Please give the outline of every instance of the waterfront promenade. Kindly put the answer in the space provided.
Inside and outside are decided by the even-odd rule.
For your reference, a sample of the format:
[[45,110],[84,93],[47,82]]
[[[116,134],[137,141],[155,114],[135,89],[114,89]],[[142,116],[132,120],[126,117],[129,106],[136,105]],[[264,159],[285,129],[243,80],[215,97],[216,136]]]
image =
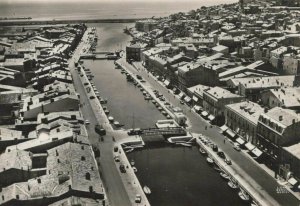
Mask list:
[[[139,187],[135,188],[135,190],[131,190],[125,187],[121,177],[119,171],[114,162],[113,147],[115,143],[113,140],[113,136],[116,140],[128,137],[125,131],[115,131],[108,122],[107,118],[98,100],[96,99],[90,100],[86,90],[83,85],[83,81],[87,81],[86,75],[80,77],[78,73],[74,63],[78,61],[80,56],[83,49],[88,49],[89,45],[87,41],[88,35],[87,37],[88,30],[82,39],[82,41],[79,45],[74,53],[73,57],[69,61],[69,65],[73,78],[74,83],[76,90],[80,95],[81,104],[82,104],[81,110],[85,119],[89,119],[90,123],[87,127],[88,136],[92,145],[98,147],[100,151],[100,158],[98,158],[99,168],[101,177],[103,180],[107,196],[108,196],[109,204],[115,206],[120,206],[118,205],[127,206],[132,205],[133,202],[138,189],[138,193],[142,195]],[[105,129],[106,129],[107,133],[104,137],[103,142],[100,141],[100,136],[95,132],[94,127],[97,124],[102,124]],[[141,204],[145,205],[149,204],[147,198],[142,198]]]
[[[205,120],[197,114],[191,110],[191,108],[186,105],[181,105],[179,99],[171,92],[160,83],[144,68],[140,62],[135,63],[135,67],[127,63],[125,59],[123,58],[119,60],[119,61],[127,70],[134,74],[138,74],[144,78],[151,87],[148,87],[149,91],[152,89],[158,90],[172,105],[181,107],[184,111],[189,120],[191,125],[188,129],[189,132],[203,134],[208,137],[219,146],[222,151],[234,162],[240,167],[236,170],[236,174],[240,174],[243,178],[247,180],[249,187],[252,187],[260,196],[265,197],[270,197],[269,203],[266,205],[273,205],[277,203],[277,205],[285,205],[298,206],[300,201],[289,192],[285,192],[281,193],[277,191],[283,187],[272,177],[266,172],[252,159],[248,156],[242,152],[239,152],[234,149],[232,144],[228,142],[224,143],[224,135],[220,134],[220,129],[214,126],[210,128],[210,124]],[[205,129],[206,125],[208,129]]]

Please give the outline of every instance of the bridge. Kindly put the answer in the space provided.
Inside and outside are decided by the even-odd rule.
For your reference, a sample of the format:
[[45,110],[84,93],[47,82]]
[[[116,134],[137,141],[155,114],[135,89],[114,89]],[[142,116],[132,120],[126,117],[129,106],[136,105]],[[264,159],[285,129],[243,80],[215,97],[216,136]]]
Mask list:
[[159,136],[161,135],[165,137],[176,136],[182,136],[187,134],[185,130],[181,127],[171,127],[167,128],[154,128],[142,129],[142,136]]

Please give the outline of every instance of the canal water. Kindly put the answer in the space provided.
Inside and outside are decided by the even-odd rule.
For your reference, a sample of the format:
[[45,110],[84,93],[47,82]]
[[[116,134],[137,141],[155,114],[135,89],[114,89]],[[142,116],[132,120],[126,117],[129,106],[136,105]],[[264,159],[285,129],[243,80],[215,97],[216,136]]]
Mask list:
[[[205,158],[201,155],[196,147],[189,148],[181,147],[172,147],[165,145],[161,147],[146,147],[145,149],[133,152],[128,155],[129,160],[134,160],[138,170],[137,174],[142,186],[146,185],[151,188],[152,193],[149,197],[150,205],[159,205],[166,206],[170,205],[191,206],[195,205],[212,206],[239,206],[248,205],[238,198],[238,192],[230,189],[227,184],[214,169],[207,165]],[[152,127],[157,120],[165,118],[152,103],[145,101],[143,96],[139,89],[132,84],[126,81],[126,77],[119,70],[115,68],[113,61],[99,60],[85,60],[84,65],[92,71],[95,76],[93,80],[102,97],[105,97],[109,99],[107,106],[113,117],[127,128],[137,127],[144,128]],[[98,42],[97,51],[112,51],[124,49],[130,37],[123,33],[123,28],[132,26],[129,24],[90,24],[97,28],[99,38]]]
[[[97,89],[100,93],[100,96],[108,99],[107,107],[110,112],[109,116],[113,116],[115,120],[125,125],[122,128],[145,128],[154,127],[157,120],[166,119],[157,109],[151,101],[145,101],[142,92],[131,82],[127,82],[125,74],[121,74],[121,69],[115,69],[114,61],[108,60],[84,60],[84,66],[90,69],[95,76],[93,80]],[[117,23],[115,24],[93,24],[89,25],[97,28],[98,36],[98,44],[95,51],[111,51],[113,52],[119,50],[124,49],[130,40],[131,37],[123,33],[123,29],[127,26],[129,27],[133,24],[122,24]]]
[[150,188],[152,193],[148,197],[151,204],[155,206],[228,206],[245,206],[250,204],[241,200],[238,195],[238,190],[233,190],[227,185],[227,181],[224,180],[215,169],[207,164],[205,157],[200,154],[197,147],[195,146],[191,148],[183,147],[179,147],[163,146],[165,147],[148,148],[130,153],[127,155],[129,160],[134,160],[137,171],[137,175],[142,187],[146,185]]

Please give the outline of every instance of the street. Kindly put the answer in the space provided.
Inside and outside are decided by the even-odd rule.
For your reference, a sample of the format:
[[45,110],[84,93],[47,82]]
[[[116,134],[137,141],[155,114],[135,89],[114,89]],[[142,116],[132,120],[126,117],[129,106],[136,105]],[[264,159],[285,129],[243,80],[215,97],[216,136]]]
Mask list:
[[97,146],[100,150],[101,156],[98,160],[100,162],[99,169],[100,174],[104,184],[110,205],[119,206],[130,206],[131,204],[129,198],[122,181],[117,168],[115,165],[112,150],[114,142],[112,140],[113,133],[112,135],[110,131],[107,131],[107,135],[104,137],[104,141],[100,143],[100,136],[95,132],[94,127],[98,122],[95,114],[90,103],[89,97],[87,95],[84,87],[81,82],[79,75],[75,66],[74,62],[78,60],[80,53],[83,48],[84,44],[83,42],[87,39],[85,35],[74,53],[73,58],[69,62],[69,66],[73,79],[74,85],[76,90],[80,95],[80,100],[83,105],[81,109],[84,119],[88,119],[90,121],[90,125],[87,126],[88,135],[90,142],[93,146]]
[[[153,78],[148,73],[141,64],[140,62],[136,63],[138,70],[131,65],[127,63],[125,59],[118,60],[129,69],[132,73],[141,75],[152,87],[154,89],[158,90],[166,99],[168,101],[175,106],[179,106],[183,109],[185,114],[188,118],[191,125],[187,130],[194,133],[201,133],[209,137],[212,141],[216,143],[219,147],[232,161],[236,163],[243,172],[237,171],[241,174],[246,174],[245,179],[249,179],[248,183],[254,188],[259,188],[261,194],[262,192],[262,196],[266,195],[270,196],[281,205],[298,206],[300,201],[290,193],[288,191],[283,193],[278,193],[278,189],[283,187],[272,177],[259,166],[251,159],[242,152],[234,151],[232,144],[227,141],[224,144],[224,136],[220,132],[220,128],[213,126],[211,128],[209,123],[197,114],[191,110],[191,108],[186,105],[181,105],[180,100],[175,97],[173,93],[159,83]],[[207,126],[207,129],[204,128]]]

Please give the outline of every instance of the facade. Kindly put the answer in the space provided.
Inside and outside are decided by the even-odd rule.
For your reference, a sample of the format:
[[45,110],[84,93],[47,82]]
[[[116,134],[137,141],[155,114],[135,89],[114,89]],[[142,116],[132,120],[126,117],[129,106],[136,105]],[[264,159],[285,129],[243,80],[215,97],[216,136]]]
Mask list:
[[280,158],[282,147],[288,147],[295,144],[299,143],[300,131],[300,120],[299,116],[295,111],[278,107],[275,107],[265,113],[262,113],[259,118],[257,128],[257,140],[256,144],[264,153],[266,157],[267,163],[276,171],[280,170],[279,169]]
[[203,96],[203,107],[205,111],[214,116],[215,122],[219,125],[220,125],[224,124],[225,120],[225,111],[226,105],[235,103],[240,102],[244,100],[244,97],[240,96],[241,95],[234,94],[220,87],[214,87],[204,91]]
[[136,61],[141,61],[141,46],[137,44],[132,45],[126,46],[126,60],[129,61],[131,60]]
[[225,116],[225,120],[226,124],[230,129],[236,133],[245,141],[254,144],[256,143],[256,130],[258,122],[258,119],[260,115],[264,110],[261,106],[255,103],[248,101],[243,101],[245,102],[241,102],[233,104],[226,105]]
[[[282,148],[280,158],[279,175],[287,180],[288,180],[292,177],[296,179],[299,183],[300,181],[300,143],[298,143],[293,145],[285,147]],[[294,185],[292,183],[292,186],[297,186],[296,184]]]

